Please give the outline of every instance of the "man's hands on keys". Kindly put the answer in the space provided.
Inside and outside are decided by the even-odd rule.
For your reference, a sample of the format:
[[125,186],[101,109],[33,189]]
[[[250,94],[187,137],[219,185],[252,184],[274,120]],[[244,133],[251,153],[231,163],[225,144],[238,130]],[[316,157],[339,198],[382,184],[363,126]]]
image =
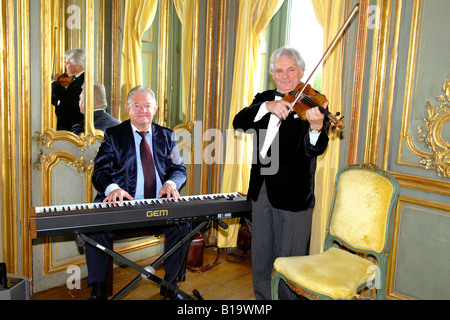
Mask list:
[[161,189],[158,195],[158,198],[162,198],[165,194],[167,198],[173,198],[174,200],[178,200],[180,197],[179,193],[175,186],[170,183],[165,183]]
[[[122,189],[118,188],[110,192],[108,196],[103,200],[103,202],[111,205],[122,204],[124,200],[135,200],[129,193]],[[170,183],[165,183],[158,194],[158,198],[162,198],[165,194],[167,198],[172,198],[177,201],[180,197],[178,190]]]

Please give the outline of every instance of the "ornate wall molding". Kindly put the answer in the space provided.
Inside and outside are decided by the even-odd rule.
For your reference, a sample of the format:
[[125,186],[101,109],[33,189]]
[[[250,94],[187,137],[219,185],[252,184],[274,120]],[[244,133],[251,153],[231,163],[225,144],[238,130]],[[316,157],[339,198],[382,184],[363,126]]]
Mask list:
[[440,105],[436,107],[430,100],[425,107],[428,113],[428,118],[422,120],[425,124],[424,130],[420,125],[418,128],[418,140],[424,143],[426,147],[432,151],[432,154],[425,155],[421,154],[422,156],[421,164],[423,164],[425,169],[436,170],[439,176],[448,177],[450,176],[450,150],[449,152],[450,143],[443,137],[445,126],[449,121],[450,117],[449,104],[450,99],[450,79],[447,79],[442,89],[445,94],[438,95],[436,99]]
[[[437,174],[435,178],[445,185],[445,181],[438,178],[449,177],[449,143],[445,140],[448,135],[448,129],[445,125],[448,121],[449,79],[445,83],[442,89],[444,93],[437,96],[437,100],[440,105],[436,106],[428,100],[427,96],[434,92],[433,86],[441,85],[435,77],[425,81],[417,76],[425,69],[435,73],[443,69],[432,62],[431,54],[443,54],[437,49],[429,49],[430,38],[423,37],[423,34],[434,30],[435,18],[431,18],[428,12],[434,8],[429,2],[415,1],[412,5],[412,10],[410,36],[403,101],[403,109],[401,134],[399,143],[397,164],[410,167],[429,170],[435,170]],[[422,119],[425,115],[421,106],[427,101],[425,108],[428,114],[428,118]],[[443,55],[442,63],[449,60]],[[432,173],[424,174],[432,179]],[[446,19],[443,15],[435,19]],[[435,11],[434,15],[439,14]]]
[[[94,136],[94,138],[87,136],[83,133],[79,136],[73,134],[69,135],[60,136],[57,131],[50,129],[43,132],[45,133],[36,132],[32,139],[35,143],[39,152],[37,158],[33,163],[33,168],[36,170],[42,170],[42,163],[45,162],[48,157],[52,157],[54,153],[49,154],[49,150],[52,150],[55,142],[59,141],[68,142],[72,145],[78,148],[79,151],[86,152],[92,145],[96,138],[100,143],[103,136]],[[68,161],[69,165],[73,166],[81,173],[92,173],[93,167],[93,159],[86,161],[86,156],[82,156],[73,161]]]

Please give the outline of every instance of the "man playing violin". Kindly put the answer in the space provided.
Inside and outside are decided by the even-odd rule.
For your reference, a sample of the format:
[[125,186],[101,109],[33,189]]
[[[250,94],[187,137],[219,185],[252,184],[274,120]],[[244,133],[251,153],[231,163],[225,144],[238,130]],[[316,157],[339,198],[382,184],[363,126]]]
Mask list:
[[[328,133],[329,121],[316,106],[306,111],[306,121],[294,113],[291,103],[283,99],[284,95],[288,94],[298,86],[304,74],[305,64],[297,50],[292,48],[282,47],[274,52],[271,58],[269,71],[275,82],[277,89],[258,93],[250,106],[243,109],[234,118],[233,125],[235,129],[254,133],[256,151],[252,164],[248,194],[248,199],[252,201],[253,210],[252,241],[252,268],[254,291],[257,299],[271,299],[270,284],[273,263],[277,257],[308,255],[312,220],[312,211],[315,203],[314,190],[314,179],[316,167],[316,158],[324,153],[328,144]],[[296,295],[280,282],[280,299],[295,299]],[[327,108],[328,101],[322,107]],[[267,169],[274,166],[276,170]]]
[[72,49],[65,52],[65,63],[66,77],[72,80],[66,81],[52,81],[52,98],[51,102],[55,107],[55,113],[57,117],[57,130],[66,130],[70,131],[73,125],[84,120],[84,115],[80,112],[79,105],[79,98],[84,82],[85,54],[83,50],[79,49]]

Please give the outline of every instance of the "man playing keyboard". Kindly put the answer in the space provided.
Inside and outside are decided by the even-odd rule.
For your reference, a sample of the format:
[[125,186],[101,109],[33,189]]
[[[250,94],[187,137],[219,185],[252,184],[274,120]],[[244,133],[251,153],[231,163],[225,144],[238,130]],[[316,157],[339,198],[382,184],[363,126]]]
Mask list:
[[[181,159],[174,131],[151,122],[158,107],[153,90],[139,86],[131,89],[125,106],[129,115],[129,119],[116,126],[107,129],[95,160],[92,181],[97,193],[95,202],[120,203],[126,200],[134,200],[167,197],[176,199],[180,197],[178,190],[186,180],[186,169]],[[90,299],[106,300],[106,280],[108,275],[110,256],[91,246],[86,244],[86,257],[88,269],[88,283],[92,285],[92,293]],[[173,284],[184,279],[185,273],[185,255],[187,243],[165,260],[165,280]],[[186,223],[178,225],[170,225],[159,228],[165,235],[166,241],[165,246],[166,252],[189,233],[190,225]],[[106,231],[98,234],[89,234],[90,238],[111,249],[113,241],[113,232]],[[177,295],[172,292],[166,292],[163,286],[160,293],[171,298]]]

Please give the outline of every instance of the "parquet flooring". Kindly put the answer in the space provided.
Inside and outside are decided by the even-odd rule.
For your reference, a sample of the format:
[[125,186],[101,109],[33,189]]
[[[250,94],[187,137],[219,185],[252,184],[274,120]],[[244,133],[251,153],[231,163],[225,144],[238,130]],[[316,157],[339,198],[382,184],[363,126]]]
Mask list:
[[[243,261],[238,263],[234,263],[227,260],[227,252],[221,250],[219,261],[224,261],[210,270],[203,273],[199,273],[188,271],[186,281],[180,283],[180,289],[186,293],[193,296],[192,291],[196,288],[205,300],[255,300],[253,292],[251,269],[251,259],[248,258]],[[91,292],[91,288],[87,284],[87,279],[81,280],[81,289],[76,289],[70,290],[64,285],[41,292],[32,295],[32,300],[86,300],[89,296]],[[142,280],[121,299],[123,300],[160,300],[165,299],[159,293],[160,287],[152,281],[146,280]],[[119,292],[122,288],[136,277],[139,273],[135,270],[127,266],[123,266],[114,269],[113,296]],[[205,248],[204,263],[212,263],[216,256],[217,251],[213,248]],[[150,265],[156,258],[143,260],[138,262],[138,264],[144,267]],[[163,278],[164,274],[164,269],[161,265],[155,272],[157,276]]]

